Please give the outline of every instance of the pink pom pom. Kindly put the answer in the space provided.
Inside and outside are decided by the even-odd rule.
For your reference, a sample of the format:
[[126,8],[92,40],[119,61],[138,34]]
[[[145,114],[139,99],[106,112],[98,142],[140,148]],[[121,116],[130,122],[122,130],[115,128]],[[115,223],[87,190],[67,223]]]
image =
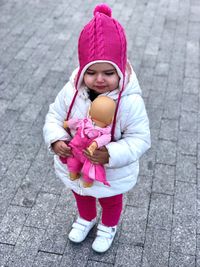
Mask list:
[[111,17],[112,13],[112,11],[110,7],[106,4],[100,4],[96,6],[93,13],[94,15],[94,17],[97,12],[102,13],[110,17]]

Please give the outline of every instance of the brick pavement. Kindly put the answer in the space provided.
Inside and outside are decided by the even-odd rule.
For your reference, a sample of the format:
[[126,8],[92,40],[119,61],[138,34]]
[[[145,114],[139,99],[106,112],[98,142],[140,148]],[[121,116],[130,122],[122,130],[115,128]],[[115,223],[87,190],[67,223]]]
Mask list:
[[199,51],[200,33],[200,0],[113,0],[107,1],[113,9],[113,14],[123,24],[127,31],[129,56],[140,81],[150,120],[152,137],[152,148],[142,157],[139,181],[135,188],[126,195],[124,211],[118,233],[112,248],[105,255],[99,255],[90,250],[95,231],[94,230],[83,244],[74,246],[66,238],[75,214],[75,207],[71,194],[55,176],[52,169],[52,156],[47,153],[42,136],[42,127],[48,106],[65,83],[77,63],[76,46],[79,31],[88,20],[97,1],[76,0],[72,1],[56,0],[22,0],[18,1],[2,0],[0,6],[0,112],[1,119],[0,142],[0,266],[33,267],[95,266],[174,267],[191,267],[200,266],[200,203],[199,198],[200,182],[200,89],[200,55]]

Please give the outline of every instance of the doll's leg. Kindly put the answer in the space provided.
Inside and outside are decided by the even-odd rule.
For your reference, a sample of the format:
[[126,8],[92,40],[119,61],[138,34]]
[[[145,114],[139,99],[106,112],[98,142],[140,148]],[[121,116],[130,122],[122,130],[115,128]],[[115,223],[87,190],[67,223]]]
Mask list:
[[89,175],[88,177],[85,173],[83,176],[83,186],[84,188],[91,187],[93,184],[94,180],[89,178]]
[[79,178],[80,176],[80,171],[82,167],[82,164],[77,158],[73,157],[68,157],[67,164],[69,171],[69,175],[71,180],[75,180]]
[[122,210],[123,195],[121,194],[114,196],[105,198],[101,198],[100,197],[99,202],[102,208],[102,223],[106,226],[110,227],[115,226],[118,224]]

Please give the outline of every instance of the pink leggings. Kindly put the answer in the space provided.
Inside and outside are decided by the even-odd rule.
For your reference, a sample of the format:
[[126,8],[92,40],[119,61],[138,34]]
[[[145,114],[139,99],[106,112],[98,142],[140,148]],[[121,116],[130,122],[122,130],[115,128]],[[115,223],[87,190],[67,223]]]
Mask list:
[[[102,208],[102,222],[105,226],[109,226],[109,227],[117,225],[119,221],[122,209],[122,202],[123,196],[124,195],[121,194],[113,196],[112,197],[100,198],[98,200]],[[90,221],[95,218],[97,214],[96,207],[96,198],[91,196],[82,196],[72,191],[75,197],[80,217],[86,220]]]

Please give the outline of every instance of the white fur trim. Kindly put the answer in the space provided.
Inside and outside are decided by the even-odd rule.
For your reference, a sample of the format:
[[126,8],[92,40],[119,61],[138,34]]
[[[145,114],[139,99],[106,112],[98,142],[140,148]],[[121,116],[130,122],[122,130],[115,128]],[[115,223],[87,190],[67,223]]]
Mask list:
[[84,66],[84,67],[81,72],[79,78],[77,85],[77,89],[78,91],[80,87],[83,80],[83,77],[86,70],[92,65],[96,63],[108,63],[114,66],[120,78],[119,86],[120,90],[122,89],[123,81],[123,75],[121,71],[117,65],[111,61],[103,60],[96,60],[94,61],[93,61]]

